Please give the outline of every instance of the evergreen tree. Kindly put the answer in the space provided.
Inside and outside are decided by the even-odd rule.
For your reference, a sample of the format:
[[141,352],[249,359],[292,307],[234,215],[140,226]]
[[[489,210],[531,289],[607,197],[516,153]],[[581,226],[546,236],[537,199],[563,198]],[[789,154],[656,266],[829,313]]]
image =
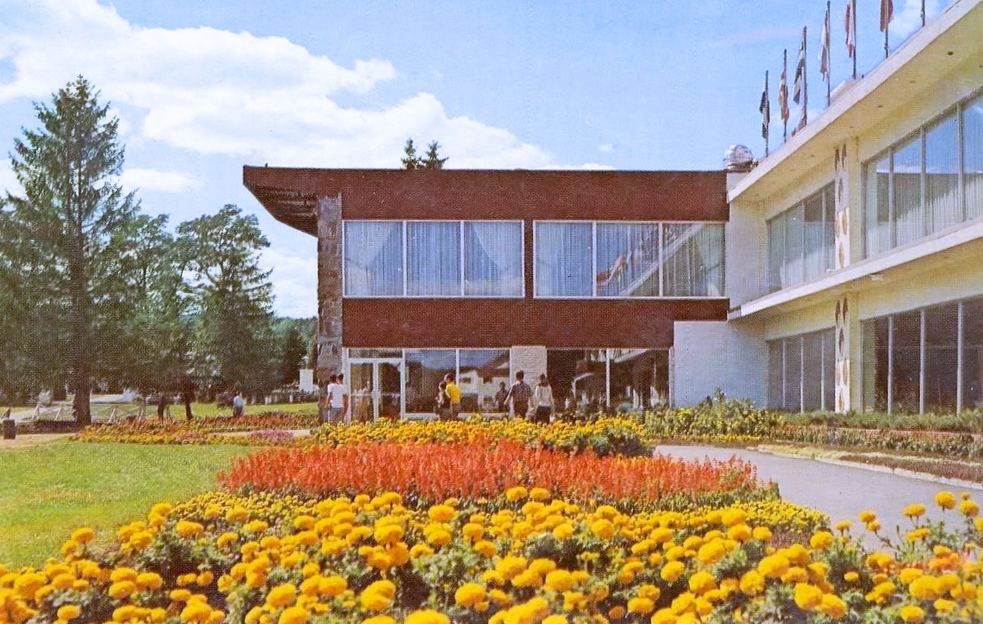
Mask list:
[[438,152],[439,144],[436,140],[429,144],[427,153],[425,157],[418,157],[416,151],[413,139],[409,137],[404,148],[404,155],[401,161],[404,168],[409,170],[416,169],[442,169],[449,157],[440,158]]
[[417,156],[415,147],[412,138],[408,138],[404,148],[404,155],[401,161],[404,169],[411,170],[421,168],[421,159]]
[[438,151],[439,145],[437,141],[433,141],[428,146],[428,150],[426,156],[422,161],[422,168],[429,169],[442,169],[449,157],[439,158]]
[[230,390],[238,386],[250,393],[263,393],[275,387],[276,355],[271,327],[273,294],[268,271],[262,271],[258,265],[259,251],[270,244],[260,230],[255,215],[244,216],[235,205],[225,205],[216,215],[208,215],[180,224],[177,229],[179,254],[184,272],[191,277],[188,283],[191,298],[191,307],[196,315],[192,351],[196,377],[216,391]]
[[[3,210],[3,252],[8,258],[8,266],[22,283],[13,294],[20,306],[32,306],[23,332],[41,337],[41,353],[24,350],[25,362],[38,355],[42,359],[37,381],[47,384],[59,383],[65,351],[70,363],[75,419],[80,426],[91,423],[89,400],[94,361],[98,361],[105,346],[95,339],[95,320],[106,314],[121,314],[124,303],[115,298],[117,276],[110,270],[123,252],[126,231],[139,210],[133,194],[124,195],[116,179],[124,162],[124,148],[118,141],[118,120],[108,116],[108,106],[98,104],[98,92],[81,76],[56,93],[51,106],[35,103],[40,129],[24,131],[24,139],[15,139],[12,168],[24,192],[23,198],[7,194]],[[56,311],[67,308],[67,319]]]

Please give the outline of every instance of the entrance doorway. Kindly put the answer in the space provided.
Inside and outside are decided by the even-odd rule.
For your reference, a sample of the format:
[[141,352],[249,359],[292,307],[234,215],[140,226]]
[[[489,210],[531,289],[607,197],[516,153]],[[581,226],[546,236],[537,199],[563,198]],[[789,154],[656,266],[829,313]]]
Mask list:
[[383,418],[396,420],[400,418],[403,407],[403,367],[401,359],[389,358],[355,358],[349,360],[350,402],[351,422],[373,422]]

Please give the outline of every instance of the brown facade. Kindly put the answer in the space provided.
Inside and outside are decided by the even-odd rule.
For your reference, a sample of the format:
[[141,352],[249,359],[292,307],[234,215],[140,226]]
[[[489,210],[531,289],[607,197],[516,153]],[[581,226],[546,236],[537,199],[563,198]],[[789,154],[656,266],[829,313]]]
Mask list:
[[670,172],[475,170],[341,170],[244,167],[244,184],[275,218],[304,232],[317,236],[317,208],[319,198],[342,196],[342,219],[450,219],[599,220],[628,221],[726,221],[729,215],[723,171],[702,172],[698,171]]
[[553,348],[669,348],[673,343],[673,321],[726,320],[727,300],[548,300],[527,298],[522,299],[400,299],[396,304],[390,299],[345,299],[343,303],[344,346],[370,348],[498,348],[516,345],[544,345]]
[[[663,349],[672,346],[674,321],[726,320],[728,299],[537,299],[533,297],[533,224],[539,220],[651,221],[727,221],[725,172],[639,172],[444,170],[437,171],[292,169],[244,167],[244,183],[276,219],[319,238],[319,371],[337,370],[342,347],[381,348],[498,348],[519,345],[539,345],[554,348],[638,348]],[[362,219],[424,220],[493,219],[523,220],[525,228],[525,297],[513,299],[342,298],[340,233],[341,221]]]

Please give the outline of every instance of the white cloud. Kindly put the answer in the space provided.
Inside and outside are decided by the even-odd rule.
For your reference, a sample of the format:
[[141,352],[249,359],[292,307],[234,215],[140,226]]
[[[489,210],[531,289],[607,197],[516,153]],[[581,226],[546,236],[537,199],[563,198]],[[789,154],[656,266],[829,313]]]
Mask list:
[[307,318],[317,316],[317,266],[316,251],[312,249],[309,255],[303,255],[287,253],[271,248],[262,251],[259,263],[264,270],[273,269],[270,279],[274,285],[275,307],[278,315],[296,318]]
[[168,172],[151,169],[131,168],[123,171],[118,180],[127,192],[138,189],[142,191],[154,191],[178,193],[200,187],[202,182],[190,175],[180,172]]
[[[890,24],[889,33],[890,38],[896,38],[899,43],[921,27],[921,0],[905,0],[904,5],[901,9],[895,11],[893,19]],[[925,6],[926,18],[928,20],[939,14],[941,9],[939,0],[926,0]],[[892,43],[892,48],[896,45]]]
[[3,158],[0,162],[0,197],[5,197],[7,192],[15,196],[23,196],[23,189],[10,166],[9,161]]
[[601,144],[598,148],[600,152],[605,153],[614,153],[615,147],[611,144]]
[[506,131],[463,117],[448,117],[441,103],[432,94],[418,93],[386,108],[341,107],[331,97],[344,93],[362,94],[397,75],[393,65],[385,60],[356,61],[349,69],[280,37],[257,37],[247,32],[235,33],[209,28],[164,29],[139,27],[124,20],[114,9],[91,0],[7,0],[15,5],[8,34],[0,40],[0,59],[9,58],[15,69],[13,81],[0,85],[0,103],[24,96],[43,101],[77,75],[83,75],[103,93],[101,98],[126,107],[133,119],[120,118],[131,141],[149,140],[203,154],[221,154],[257,163],[285,166],[334,167],[396,167],[407,135],[439,140],[454,168],[538,168],[550,165],[551,155]]

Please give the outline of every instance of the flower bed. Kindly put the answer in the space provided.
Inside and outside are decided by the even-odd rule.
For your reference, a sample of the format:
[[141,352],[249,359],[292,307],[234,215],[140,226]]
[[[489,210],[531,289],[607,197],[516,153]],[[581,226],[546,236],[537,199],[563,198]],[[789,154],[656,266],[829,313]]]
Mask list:
[[116,442],[146,444],[207,444],[211,443],[232,444],[272,444],[290,441],[284,436],[249,436],[225,436],[217,434],[259,431],[284,431],[309,428],[317,422],[316,417],[293,415],[266,415],[233,418],[220,417],[187,421],[145,419],[110,425],[96,425],[87,427],[73,436],[74,439],[86,442]]
[[538,485],[554,495],[584,501],[595,499],[629,505],[689,508],[699,504],[730,502],[740,497],[764,498],[773,490],[759,488],[753,466],[741,460],[689,462],[662,456],[640,458],[598,457],[591,452],[575,455],[529,447],[511,440],[477,441],[466,443],[353,444],[337,447],[289,448],[270,449],[236,460],[229,472],[218,475],[221,484],[231,489],[294,491],[310,495],[353,494],[360,492],[398,491],[414,500],[437,501],[450,497],[477,499],[493,497],[511,487]]
[[[671,512],[624,514],[609,505],[580,505],[552,498],[538,487],[506,498],[495,508],[454,500],[413,509],[396,492],[312,500],[268,492],[244,497],[218,493],[200,496],[180,505],[157,504],[146,518],[118,530],[118,549],[102,554],[93,551],[91,529],[78,529],[62,548],[63,558],[36,569],[0,572],[0,617],[5,622],[128,622],[218,624],[394,623],[559,624],[566,622],[858,622],[968,622],[983,619],[977,545],[982,527],[975,502],[941,492],[935,503],[967,520],[956,530],[922,521],[923,504],[906,508],[913,527],[893,551],[867,552],[842,523],[835,532],[819,529],[800,542],[779,546],[769,525],[757,525],[744,510],[734,507],[690,514]],[[869,530],[879,531],[876,518],[868,512],[862,518]]]
[[509,439],[534,447],[571,453],[590,451],[599,456],[616,455],[639,456],[651,455],[655,444],[643,425],[624,418],[603,417],[588,423],[555,422],[548,425],[535,424],[522,419],[488,420],[473,418],[466,421],[384,421],[377,423],[358,423],[347,426],[324,426],[313,432],[313,443],[318,445],[339,446],[371,442],[471,442],[477,440],[492,440]]

